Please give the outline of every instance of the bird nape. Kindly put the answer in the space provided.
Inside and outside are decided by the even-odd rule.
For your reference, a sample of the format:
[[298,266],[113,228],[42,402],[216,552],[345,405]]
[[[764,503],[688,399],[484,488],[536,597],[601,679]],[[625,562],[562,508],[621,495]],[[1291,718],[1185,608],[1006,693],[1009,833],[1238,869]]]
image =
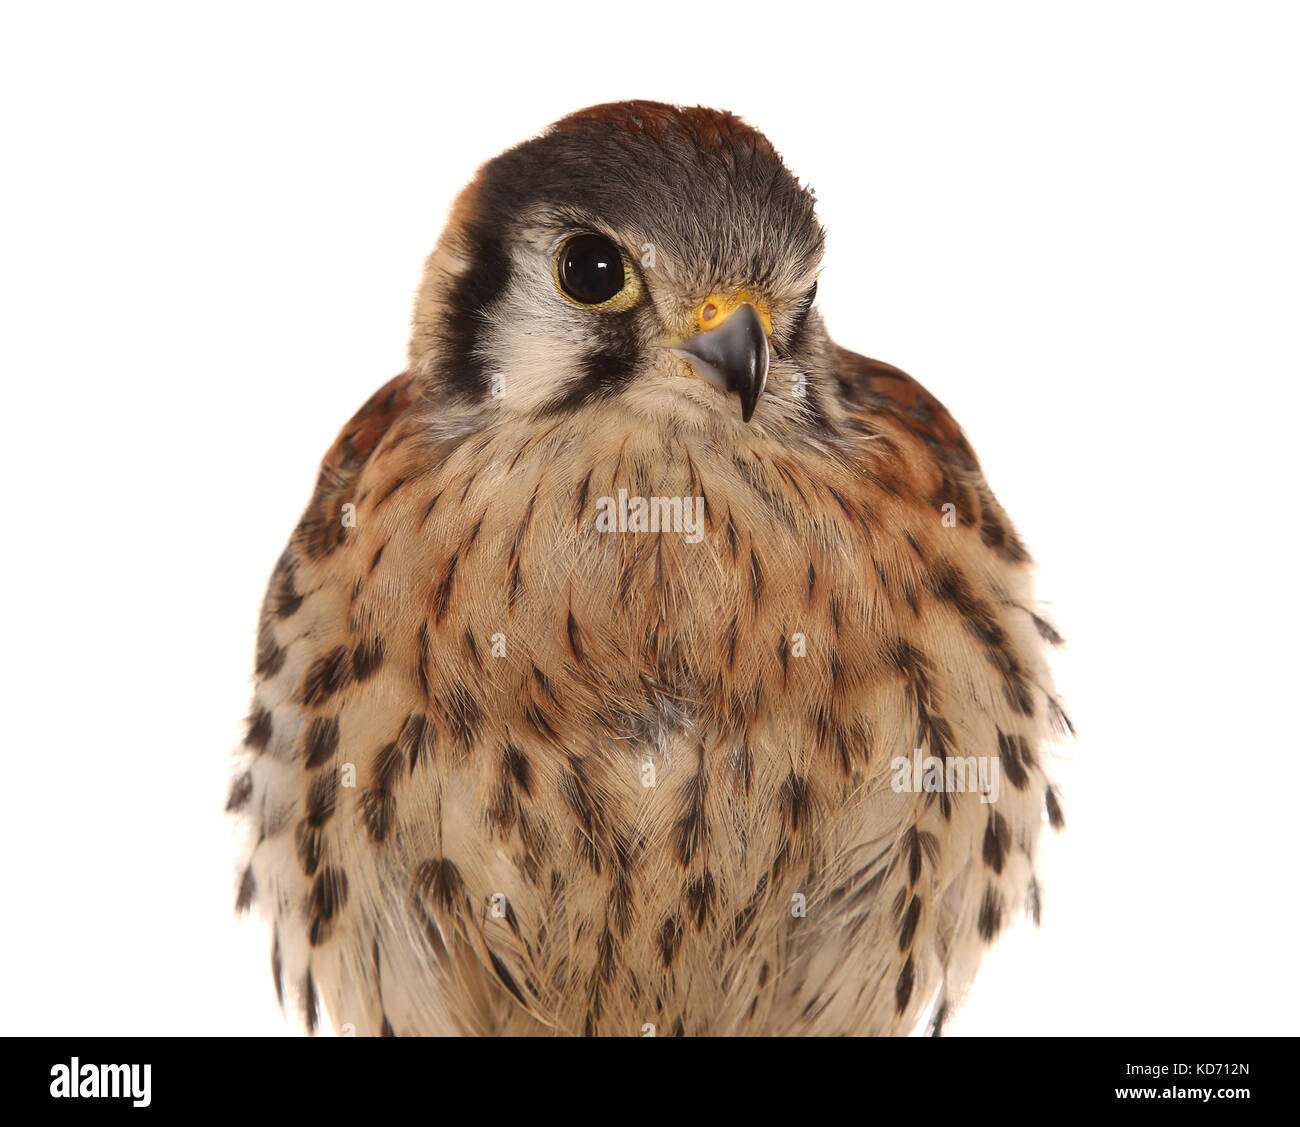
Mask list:
[[1061,804],[1044,771],[1045,746],[1064,720],[1044,652],[1059,637],[1033,609],[1029,558],[958,426],[938,402],[904,372],[834,345],[813,302],[824,240],[811,197],[762,134],[728,112],[629,101],[581,110],[486,164],[459,197],[418,289],[407,369],[368,399],[324,457],[313,496],[274,571],[261,613],[253,711],[228,805],[248,834],[237,903],[270,924],[274,989],[313,1032],[323,1017],[364,1034],[891,1034],[941,1026],[1012,913],[1039,905],[1033,862],[1044,817],[1059,827]]

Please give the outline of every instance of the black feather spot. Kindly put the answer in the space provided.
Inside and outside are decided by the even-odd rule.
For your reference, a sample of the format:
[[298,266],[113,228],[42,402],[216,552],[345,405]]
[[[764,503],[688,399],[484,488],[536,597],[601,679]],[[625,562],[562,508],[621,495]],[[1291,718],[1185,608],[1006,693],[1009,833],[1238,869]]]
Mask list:
[[317,1031],[318,1021],[318,1000],[314,982],[309,968],[306,973],[303,986],[302,995],[303,1020],[308,1034],[313,1034]]
[[978,919],[978,930],[981,938],[988,942],[995,938],[1000,931],[1002,926],[1003,906],[1002,900],[992,886],[987,886],[985,890]]
[[310,919],[309,940],[312,946],[318,946],[326,936],[328,924],[333,920],[346,904],[348,893],[348,880],[345,872],[337,867],[327,866],[321,870],[313,884],[308,899],[308,911]]
[[299,689],[299,698],[302,703],[309,706],[319,704],[348,687],[352,680],[353,672],[349,652],[344,646],[338,646],[326,655],[316,660],[309,668]]
[[900,925],[898,939],[900,951],[905,951],[911,946],[917,927],[921,912],[921,904],[917,896],[912,896]]
[[451,912],[466,900],[466,889],[462,876],[454,863],[445,859],[433,859],[424,862],[417,868],[415,879],[416,890],[423,897],[429,898],[444,911]]
[[1005,858],[1010,846],[1010,828],[1006,819],[996,812],[990,812],[984,837],[982,854],[984,863],[1000,875],[1004,866]]
[[273,734],[272,718],[270,712],[258,705],[249,718],[247,732],[244,743],[249,747],[259,752],[265,750]]
[[253,781],[251,771],[246,771],[235,779],[232,783],[225,808],[226,812],[233,813],[243,809],[248,802],[253,792]]
[[1054,786],[1049,786],[1046,791],[1045,801],[1049,822],[1053,830],[1060,831],[1065,826],[1065,819],[1058,792]]
[[905,1011],[910,1001],[914,984],[914,970],[912,957],[909,955],[899,975],[896,985],[896,1001],[897,1009],[900,1014]]
[[236,902],[236,913],[242,913],[248,910],[254,900],[255,892],[255,884],[251,861],[242,876]]
[[337,716],[315,718],[308,729],[305,741],[305,768],[312,769],[321,767],[335,755],[339,742],[339,721]]
[[311,827],[318,828],[324,825],[334,813],[337,795],[337,772],[330,770],[321,773],[314,777],[308,791],[306,802],[306,820]]
[[371,677],[382,665],[385,651],[382,639],[375,638],[365,643],[360,644],[353,650],[352,659],[353,675],[358,682],[363,682]]

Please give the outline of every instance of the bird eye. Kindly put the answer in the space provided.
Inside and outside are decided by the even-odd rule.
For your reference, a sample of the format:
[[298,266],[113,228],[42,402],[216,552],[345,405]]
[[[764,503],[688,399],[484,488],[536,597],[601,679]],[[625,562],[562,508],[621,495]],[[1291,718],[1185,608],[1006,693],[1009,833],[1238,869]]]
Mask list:
[[576,236],[564,244],[557,262],[557,275],[560,286],[569,297],[583,305],[596,306],[610,300],[623,290],[625,282],[622,257],[617,246],[608,239],[598,235],[589,233]]

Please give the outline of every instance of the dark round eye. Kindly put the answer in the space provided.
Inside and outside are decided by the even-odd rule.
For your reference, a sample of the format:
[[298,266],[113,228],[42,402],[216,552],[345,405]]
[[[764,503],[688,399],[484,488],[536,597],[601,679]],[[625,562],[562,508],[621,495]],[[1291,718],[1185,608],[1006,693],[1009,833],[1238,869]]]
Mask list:
[[583,234],[570,239],[561,250],[558,262],[558,277],[564,292],[583,305],[599,305],[617,295],[624,288],[624,273],[622,260],[619,250],[610,240],[595,234]]

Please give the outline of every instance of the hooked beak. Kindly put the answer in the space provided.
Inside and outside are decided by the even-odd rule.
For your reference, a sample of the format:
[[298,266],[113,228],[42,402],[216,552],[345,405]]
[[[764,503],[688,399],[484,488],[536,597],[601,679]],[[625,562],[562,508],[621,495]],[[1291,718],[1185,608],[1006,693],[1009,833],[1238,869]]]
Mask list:
[[716,306],[707,303],[705,310],[713,309],[713,317],[705,320],[716,318],[716,324],[683,341],[672,344],[669,351],[688,359],[700,376],[721,390],[739,397],[744,422],[751,420],[765,386],[770,358],[767,334],[760,313],[750,301],[743,301],[719,317]]

